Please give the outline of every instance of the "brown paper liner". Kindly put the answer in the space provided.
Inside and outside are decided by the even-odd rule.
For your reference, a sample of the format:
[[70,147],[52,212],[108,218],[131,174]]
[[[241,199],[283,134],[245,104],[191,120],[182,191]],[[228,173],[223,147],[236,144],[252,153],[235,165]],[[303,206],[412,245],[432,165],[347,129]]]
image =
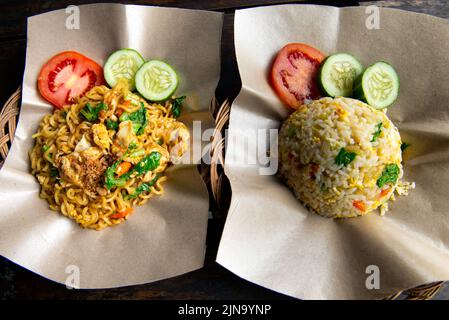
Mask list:
[[[224,149],[225,143],[223,131],[227,126],[229,122],[230,106],[229,100],[225,100],[220,106],[214,98],[211,104],[210,110],[215,116],[215,128],[210,150],[211,160],[211,165],[200,165],[199,168],[201,175],[210,188],[216,207],[220,208],[227,205],[222,202],[223,197],[222,182],[226,177],[223,170],[224,160]],[[16,128],[17,117],[19,111],[21,92],[20,86],[7,101],[3,106],[0,113],[0,169],[5,160],[14,137],[14,133]],[[431,300],[439,291],[444,283],[440,281],[420,286],[400,292],[399,292],[384,299],[391,300],[401,299],[408,300]]]

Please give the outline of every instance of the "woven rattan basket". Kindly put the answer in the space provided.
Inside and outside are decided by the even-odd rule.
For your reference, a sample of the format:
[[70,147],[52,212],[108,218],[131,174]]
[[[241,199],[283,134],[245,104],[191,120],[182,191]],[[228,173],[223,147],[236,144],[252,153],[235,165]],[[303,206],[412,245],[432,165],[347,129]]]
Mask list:
[[[228,99],[220,105],[214,100],[211,104],[211,111],[215,118],[216,127],[211,144],[211,166],[203,165],[200,166],[201,175],[210,188],[214,202],[211,206],[221,213],[228,208],[230,199],[230,192],[229,188],[225,188],[226,177],[223,170],[225,141],[223,137],[223,133],[229,122],[230,109],[231,105]],[[5,160],[14,137],[19,110],[21,93],[21,89],[19,87],[15,93],[11,96],[0,111],[0,169]],[[411,300],[429,300],[436,295],[445,282],[435,282],[430,284],[424,285],[395,294],[386,298],[390,300],[400,299]]]

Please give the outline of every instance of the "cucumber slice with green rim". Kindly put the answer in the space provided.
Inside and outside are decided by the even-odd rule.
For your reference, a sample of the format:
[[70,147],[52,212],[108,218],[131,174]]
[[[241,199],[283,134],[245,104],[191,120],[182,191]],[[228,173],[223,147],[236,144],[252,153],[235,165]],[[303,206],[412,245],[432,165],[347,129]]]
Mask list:
[[145,61],[141,55],[136,50],[130,49],[122,49],[117,51],[110,55],[106,62],[104,66],[104,73],[105,79],[109,86],[113,87],[117,84],[117,80],[121,78],[127,79],[129,84],[129,88],[131,91],[135,90],[135,75],[138,69],[143,65]]
[[159,60],[152,60],[147,62],[137,71],[135,79],[137,91],[146,99],[152,101],[160,101],[165,100],[171,97],[175,91],[178,85],[178,77],[175,70],[168,64]]
[[319,73],[319,85],[323,95],[334,97],[340,96],[347,97],[352,97],[354,82],[359,75],[363,73],[363,66],[356,58],[349,54],[345,53],[338,53],[330,56],[325,59],[322,64]]
[[399,90],[399,78],[396,72],[392,66],[385,62],[377,62],[365,70],[362,76],[359,77],[356,81],[356,85],[354,89],[354,97],[364,101],[376,109],[382,109],[387,107],[394,103],[398,96]]

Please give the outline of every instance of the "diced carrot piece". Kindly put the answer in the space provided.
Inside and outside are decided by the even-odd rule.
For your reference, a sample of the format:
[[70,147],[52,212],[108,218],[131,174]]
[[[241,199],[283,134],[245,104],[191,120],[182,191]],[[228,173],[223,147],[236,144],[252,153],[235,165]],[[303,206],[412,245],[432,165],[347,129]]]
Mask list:
[[359,210],[363,212],[366,211],[366,207],[364,202],[361,200],[356,200],[354,201],[353,202],[353,206]]
[[125,173],[129,171],[132,166],[133,165],[129,162],[124,161],[118,166],[116,172],[115,172],[117,175],[119,177]]
[[119,118],[125,110],[124,111],[123,107],[128,108],[131,104],[131,100],[124,100],[123,103],[122,103],[117,106],[116,114]]
[[119,108],[116,110],[116,113],[117,117],[120,117],[124,111],[123,109]]
[[388,188],[383,190],[382,190],[380,194],[381,197],[383,197],[387,195],[389,193],[390,189]]
[[115,219],[125,218],[127,216],[133,212],[133,208],[131,207],[124,210],[111,215],[110,218]]

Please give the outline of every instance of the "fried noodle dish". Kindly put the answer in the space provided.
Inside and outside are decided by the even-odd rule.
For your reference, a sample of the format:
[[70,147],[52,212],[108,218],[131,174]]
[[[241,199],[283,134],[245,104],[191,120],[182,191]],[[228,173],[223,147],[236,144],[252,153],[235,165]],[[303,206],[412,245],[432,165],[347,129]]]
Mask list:
[[119,82],[111,89],[103,85],[94,87],[81,97],[77,98],[74,104],[65,106],[44,117],[39,126],[37,133],[33,135],[36,144],[30,153],[32,173],[36,176],[41,186],[40,197],[47,200],[51,208],[74,220],[83,227],[99,230],[123,222],[137,205],[143,205],[151,196],[164,194],[163,182],[167,179],[163,172],[173,163],[179,160],[189,147],[190,134],[186,126],[175,119],[172,110],[175,100],[171,99],[163,103],[149,103],[139,95],[131,92],[128,87],[128,82],[123,80]]

